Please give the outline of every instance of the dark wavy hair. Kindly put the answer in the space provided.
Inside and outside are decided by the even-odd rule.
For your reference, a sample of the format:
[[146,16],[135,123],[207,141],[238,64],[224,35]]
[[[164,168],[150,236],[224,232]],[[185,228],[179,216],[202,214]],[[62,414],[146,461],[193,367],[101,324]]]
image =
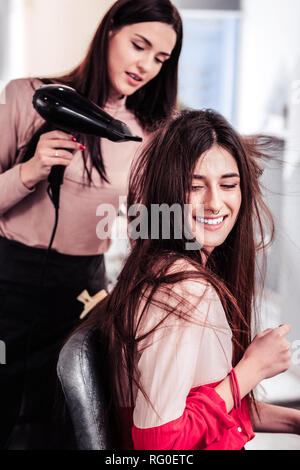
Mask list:
[[[137,379],[138,373],[135,362],[138,343],[160,326],[169,315],[176,315],[188,320],[186,313],[190,310],[185,299],[178,298],[176,309],[165,303],[158,304],[166,315],[147,335],[139,336],[138,326],[149,306],[155,302],[155,294],[159,288],[174,296],[172,289],[175,284],[188,279],[201,280],[211,285],[218,294],[233,334],[234,351],[233,365],[237,364],[251,340],[251,329],[256,293],[256,256],[259,251],[263,252],[274,237],[273,217],[263,201],[260,179],[264,159],[270,158],[268,151],[274,145],[272,141],[262,136],[244,137],[238,134],[222,116],[211,110],[185,111],[168,121],[156,134],[137,162],[131,173],[128,205],[141,204],[147,207],[148,226],[151,227],[151,204],[178,204],[183,208],[188,202],[194,169],[199,157],[215,144],[227,150],[235,159],[239,168],[242,199],[239,215],[233,228],[226,240],[211,253],[205,266],[199,249],[186,250],[186,239],[183,232],[181,239],[174,238],[174,230],[170,229],[170,237],[167,241],[161,236],[154,238],[144,236],[131,241],[131,250],[114,288],[102,303],[97,306],[84,326],[90,324],[97,328],[107,346],[111,376],[112,404],[118,403],[118,393],[123,390],[121,379],[126,374],[133,398],[133,385],[142,389]],[[177,260],[186,260],[191,270],[170,273],[170,269]],[[138,323],[136,319],[141,299],[146,301]]]
[[[116,30],[128,25],[145,22],[162,22],[172,26],[178,37],[170,58],[163,65],[158,75],[135,93],[127,98],[126,105],[128,109],[132,111],[144,129],[151,131],[157,127],[159,123],[170,115],[176,107],[176,102],[178,86],[178,63],[182,45],[182,21],[178,11],[169,0],[118,0],[109,10],[102,20],[92,40],[85,58],[76,68],[69,73],[59,77],[39,78],[44,84],[57,83],[68,85],[74,88],[102,108],[108,99],[110,84],[108,72],[108,55],[109,33],[112,29]],[[96,168],[102,179],[108,182],[104,166],[99,143],[99,139],[89,136],[76,136],[78,141],[86,146],[91,156],[92,164]],[[26,161],[33,155],[40,136],[44,133],[54,129],[47,122],[36,132],[24,150],[22,160]],[[84,154],[85,168],[91,182],[90,170],[87,166],[87,160]]]

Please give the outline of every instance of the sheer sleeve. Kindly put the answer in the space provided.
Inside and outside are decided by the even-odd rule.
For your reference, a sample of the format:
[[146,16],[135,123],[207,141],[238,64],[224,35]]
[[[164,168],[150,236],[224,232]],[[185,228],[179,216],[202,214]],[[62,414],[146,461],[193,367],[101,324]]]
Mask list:
[[[225,402],[208,384],[222,380],[231,368],[232,335],[221,303],[213,288],[197,281],[185,281],[175,288],[192,308],[188,319],[171,314],[141,346],[138,361],[139,380],[143,391],[139,390],[136,397],[133,419],[134,424],[132,434],[135,449],[203,449],[220,437],[219,435],[236,424],[226,410]],[[158,307],[150,306],[141,329],[153,326],[159,316]],[[169,298],[170,304],[174,301],[171,294]]]

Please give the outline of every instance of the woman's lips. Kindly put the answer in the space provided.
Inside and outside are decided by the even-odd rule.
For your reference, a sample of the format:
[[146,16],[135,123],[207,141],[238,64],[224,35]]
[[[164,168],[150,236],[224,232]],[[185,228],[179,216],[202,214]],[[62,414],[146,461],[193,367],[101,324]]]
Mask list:
[[128,73],[130,72],[126,72],[127,80],[129,83],[131,85],[136,87],[141,85],[142,81],[141,77],[137,76],[139,75]]

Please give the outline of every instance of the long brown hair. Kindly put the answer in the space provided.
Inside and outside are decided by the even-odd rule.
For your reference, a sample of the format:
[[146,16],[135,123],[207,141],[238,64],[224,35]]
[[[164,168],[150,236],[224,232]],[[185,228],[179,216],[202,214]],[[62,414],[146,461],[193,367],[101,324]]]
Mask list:
[[[92,40],[85,58],[78,66],[69,73],[59,77],[39,78],[44,84],[53,83],[65,84],[74,88],[99,106],[103,108],[109,96],[110,83],[108,71],[108,56],[109,32],[113,29],[117,30],[127,25],[144,22],[162,22],[172,26],[176,33],[177,37],[176,43],[170,58],[164,63],[158,75],[126,100],[126,107],[136,116],[143,128],[150,131],[154,129],[160,121],[166,119],[176,107],[176,103],[178,84],[178,63],[182,45],[182,23],[180,15],[174,5],[168,0],[118,0],[109,10],[100,23]],[[108,181],[105,171],[98,138],[90,136],[75,136],[89,151],[93,165],[97,170],[103,180]],[[33,136],[24,152],[23,161],[25,161],[33,155],[40,135],[53,129],[46,122]],[[85,168],[91,182],[90,170],[87,166],[87,161],[84,154]]]
[[[112,394],[123,389],[119,379],[126,373],[132,390],[133,383],[139,387],[135,356],[139,342],[149,335],[170,315],[175,314],[187,320],[186,299],[179,299],[176,308],[162,303],[161,307],[165,313],[164,318],[146,335],[138,336],[137,314],[142,297],[146,302],[140,320],[154,298],[158,289],[163,289],[172,295],[172,288],[176,283],[189,279],[202,279],[214,287],[221,301],[233,333],[234,349],[233,366],[239,361],[251,340],[251,326],[255,295],[255,272],[256,254],[258,250],[265,251],[268,230],[269,243],[273,239],[274,231],[273,219],[263,200],[259,179],[262,173],[263,158],[269,158],[262,150],[266,148],[267,141],[263,141],[258,137],[248,138],[240,136],[222,116],[212,110],[184,111],[176,117],[171,119],[156,134],[137,162],[131,173],[128,203],[129,208],[136,204],[146,206],[147,227],[151,227],[151,204],[179,205],[183,208],[191,191],[193,170],[199,157],[215,144],[227,150],[236,160],[240,174],[242,201],[238,217],[234,227],[223,244],[215,248],[204,267],[199,249],[186,250],[186,242],[190,241],[183,232],[181,238],[174,237],[174,230],[170,229],[170,237],[166,240],[161,235],[152,239],[150,233],[131,241],[131,250],[114,288],[107,298],[96,308],[88,321],[97,327],[102,336],[107,342],[111,368]],[[186,260],[191,267],[188,271],[170,273],[170,267],[178,260]],[[115,404],[118,398],[116,394],[113,399]],[[130,224],[133,219],[128,217]]]

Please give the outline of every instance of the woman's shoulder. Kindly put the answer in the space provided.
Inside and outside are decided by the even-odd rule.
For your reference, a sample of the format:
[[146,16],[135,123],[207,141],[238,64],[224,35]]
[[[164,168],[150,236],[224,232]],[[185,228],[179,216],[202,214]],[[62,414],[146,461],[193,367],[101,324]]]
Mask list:
[[178,302],[178,306],[183,312],[187,314],[186,318],[201,323],[204,318],[207,326],[212,326],[223,331],[230,331],[223,306],[221,299],[214,285],[210,281],[212,274],[208,276],[205,267],[189,260],[183,258],[175,261],[168,270],[168,274],[172,274],[179,275],[179,281],[173,284],[170,292],[174,303]]
[[205,276],[205,269],[203,266],[198,269],[197,264],[184,258],[178,258],[170,265],[163,276],[162,282],[157,284],[152,296],[148,290],[144,293],[140,314],[147,303],[148,303],[141,325],[142,331],[149,331],[162,322],[163,326],[175,328],[188,327],[195,325],[226,329],[227,325],[225,314],[222,304],[216,290],[212,284]]
[[187,292],[194,293],[196,289],[197,296],[200,293],[204,294],[207,290],[213,290],[213,286],[207,279],[205,275],[205,269],[202,265],[199,269],[196,264],[189,260],[185,258],[177,258],[171,265],[168,269],[166,275],[178,275],[178,281],[174,285],[174,289],[184,292],[189,293]]
[[169,263],[167,270],[163,265],[163,261],[158,262],[154,271],[164,272],[160,282],[158,282],[154,298],[161,299],[170,305],[176,306],[177,305],[184,310],[184,306],[195,308],[210,303],[215,302],[219,303],[220,301],[218,294],[206,275],[204,267],[186,258],[176,258],[173,262]]
[[5,104],[7,104],[13,113],[14,112],[19,118],[23,115],[27,117],[36,114],[32,103],[32,99],[35,92],[39,87],[43,85],[42,81],[36,78],[18,78],[10,80],[5,88],[4,92],[5,96]]
[[11,115],[11,121],[15,127],[18,137],[18,148],[22,148],[38,128],[44,121],[34,109],[32,101],[34,93],[43,83],[40,79],[31,77],[26,78],[20,78],[11,80],[6,87],[5,92],[5,101],[8,106],[7,110]]
[[33,77],[28,77],[26,78],[19,78],[10,80],[7,85],[6,90],[9,96],[16,98],[16,97],[21,96],[25,100],[27,95],[33,95],[36,89],[40,87],[44,83],[40,79]]

